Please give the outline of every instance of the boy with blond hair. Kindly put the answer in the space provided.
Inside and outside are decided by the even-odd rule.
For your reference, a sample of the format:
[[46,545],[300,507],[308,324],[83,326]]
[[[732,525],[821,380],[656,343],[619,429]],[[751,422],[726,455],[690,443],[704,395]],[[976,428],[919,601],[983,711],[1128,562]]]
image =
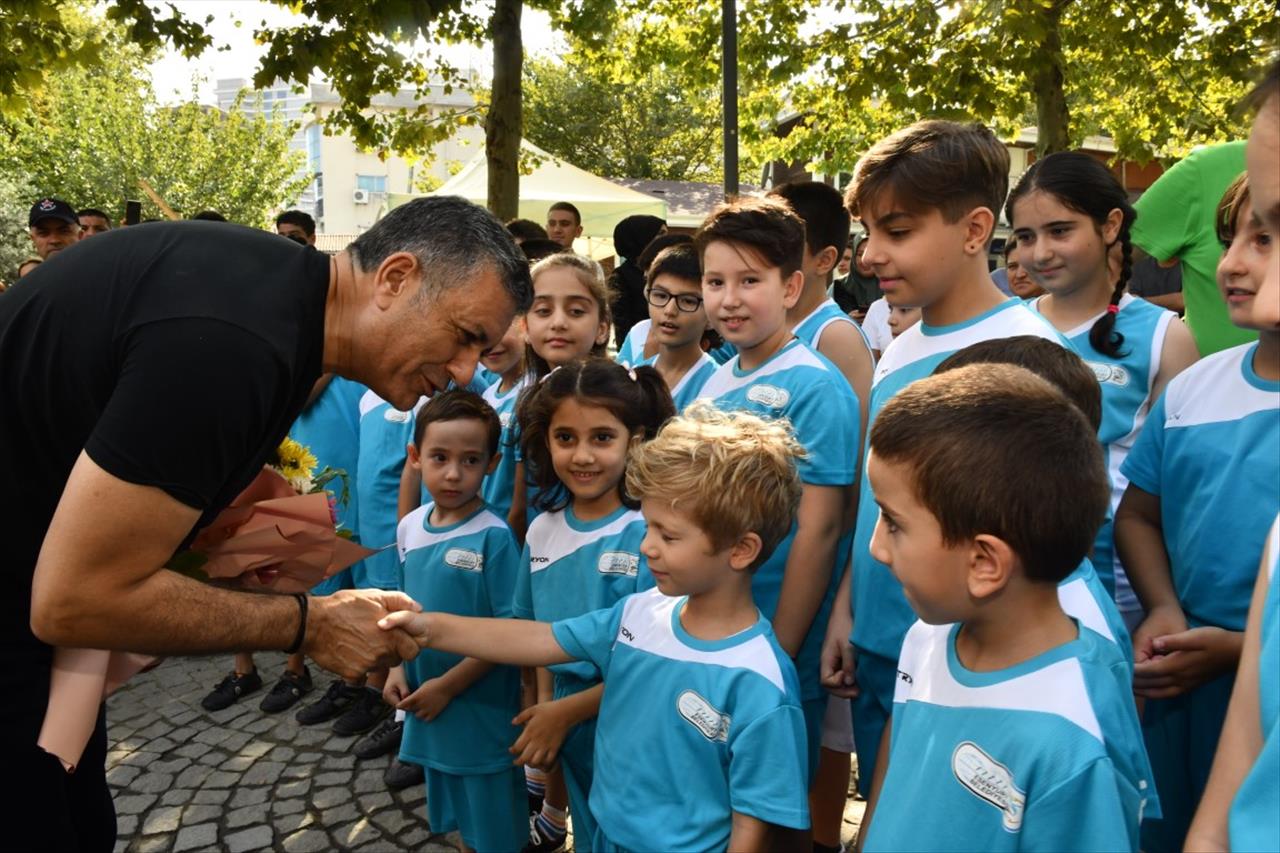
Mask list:
[[[928,375],[951,353],[982,340],[1029,334],[1062,342],[1056,331],[1019,300],[1005,296],[990,279],[986,256],[998,213],[1007,195],[1009,162],[1007,148],[983,125],[931,120],[916,123],[878,142],[859,163],[845,201],[851,213],[861,221],[868,234],[864,262],[872,268],[890,305],[921,307],[921,320],[896,338],[877,364],[869,408],[868,430],[887,401],[912,382]],[[822,657],[822,682],[837,695],[854,696],[854,729],[863,783],[871,778],[883,728],[891,712],[901,643],[915,618],[900,586],[888,567],[870,555],[869,544],[877,517],[874,491],[864,476],[860,488],[850,571],[845,571],[829,625]]]
[[[909,628],[898,663],[892,718],[885,734],[865,827],[865,850],[1138,850],[1138,827],[1148,800],[1150,772],[1129,684],[1129,666],[1118,647],[1063,611],[1057,586],[1085,559],[1108,505],[1109,481],[1096,434],[1081,411],[1049,382],[1018,366],[979,363],[915,382],[886,404],[871,432],[867,468],[880,513],[869,548],[894,573],[919,619]],[[928,804],[929,819],[921,821],[921,804]]]
[[379,622],[385,628],[402,627],[424,647],[501,663],[544,666],[578,659],[596,665],[606,684],[596,732],[595,773],[589,804],[600,829],[589,849],[684,850],[766,850],[778,847],[769,827],[807,828],[803,727],[795,669],[752,600],[752,574],[787,535],[802,493],[794,462],[803,451],[784,426],[699,405],[669,421],[650,442],[633,447],[627,471],[627,491],[638,497],[649,528],[641,547],[658,587],[626,597],[612,607],[553,623],[465,618],[441,613],[394,613]]

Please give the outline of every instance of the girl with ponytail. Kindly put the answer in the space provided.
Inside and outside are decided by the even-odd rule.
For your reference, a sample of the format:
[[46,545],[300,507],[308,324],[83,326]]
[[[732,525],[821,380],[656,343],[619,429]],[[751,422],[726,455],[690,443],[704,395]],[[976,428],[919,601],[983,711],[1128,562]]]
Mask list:
[[[1033,164],[1017,183],[1007,202],[1006,214],[1018,243],[1018,258],[1034,282],[1046,293],[1028,303],[1062,333],[1094,371],[1102,389],[1103,421],[1098,434],[1108,458],[1113,490],[1112,513],[1128,483],[1118,469],[1142,427],[1148,411],[1170,379],[1199,358],[1194,341],[1183,322],[1170,312],[1125,292],[1132,268],[1131,230],[1136,214],[1124,189],[1101,162],[1080,152],[1053,153]],[[1130,629],[1141,619],[1141,608],[1127,582],[1112,543],[1112,525],[1109,519],[1096,539],[1092,558],[1099,576],[1113,593]]]

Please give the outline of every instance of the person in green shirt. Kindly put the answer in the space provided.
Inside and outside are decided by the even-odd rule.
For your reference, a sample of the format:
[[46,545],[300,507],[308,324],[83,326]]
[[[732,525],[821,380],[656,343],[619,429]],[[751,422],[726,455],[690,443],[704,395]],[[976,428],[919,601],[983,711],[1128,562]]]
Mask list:
[[1217,204],[1226,188],[1245,169],[1245,143],[1241,141],[1199,148],[1164,173],[1134,204],[1138,214],[1132,229],[1132,241],[1163,265],[1176,259],[1181,265],[1186,314],[1185,320],[1195,339],[1201,357],[1257,339],[1256,332],[1239,329],[1230,323],[1215,281],[1215,271],[1223,248],[1217,239],[1214,218]]

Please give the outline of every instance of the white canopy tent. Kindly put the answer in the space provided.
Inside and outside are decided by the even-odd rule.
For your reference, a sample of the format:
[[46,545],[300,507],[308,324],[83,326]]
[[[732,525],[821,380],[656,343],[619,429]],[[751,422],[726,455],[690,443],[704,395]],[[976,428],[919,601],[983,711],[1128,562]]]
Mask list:
[[[551,204],[561,201],[573,203],[582,213],[583,234],[578,249],[593,257],[600,258],[613,256],[612,235],[616,224],[628,216],[642,214],[666,218],[668,205],[662,200],[621,186],[557,158],[522,139],[522,153],[540,161],[531,173],[520,176],[518,216],[543,224]],[[487,160],[482,150],[441,187],[429,195],[457,195],[484,206],[487,200]],[[388,207],[393,208],[419,196],[411,194],[389,193]]]

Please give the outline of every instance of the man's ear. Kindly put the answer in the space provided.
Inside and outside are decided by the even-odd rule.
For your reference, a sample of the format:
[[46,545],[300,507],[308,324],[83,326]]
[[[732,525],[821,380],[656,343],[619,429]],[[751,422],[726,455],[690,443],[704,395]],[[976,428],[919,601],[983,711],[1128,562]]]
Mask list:
[[730,567],[737,571],[743,571],[749,568],[758,558],[763,548],[763,541],[756,532],[747,532],[736,542],[731,546],[729,558]]
[[417,258],[410,252],[397,252],[388,256],[374,272],[374,302],[380,308],[385,309],[390,307],[396,300],[413,294],[417,287],[423,286],[420,266]]
[[965,250],[968,255],[985,254],[996,223],[996,216],[989,208],[979,207],[970,211],[965,217]]
[[998,537],[988,534],[980,534],[971,541],[970,562],[967,580],[969,594],[976,600],[985,600],[1000,592],[1008,583],[1018,564],[1018,557],[1008,543]]

